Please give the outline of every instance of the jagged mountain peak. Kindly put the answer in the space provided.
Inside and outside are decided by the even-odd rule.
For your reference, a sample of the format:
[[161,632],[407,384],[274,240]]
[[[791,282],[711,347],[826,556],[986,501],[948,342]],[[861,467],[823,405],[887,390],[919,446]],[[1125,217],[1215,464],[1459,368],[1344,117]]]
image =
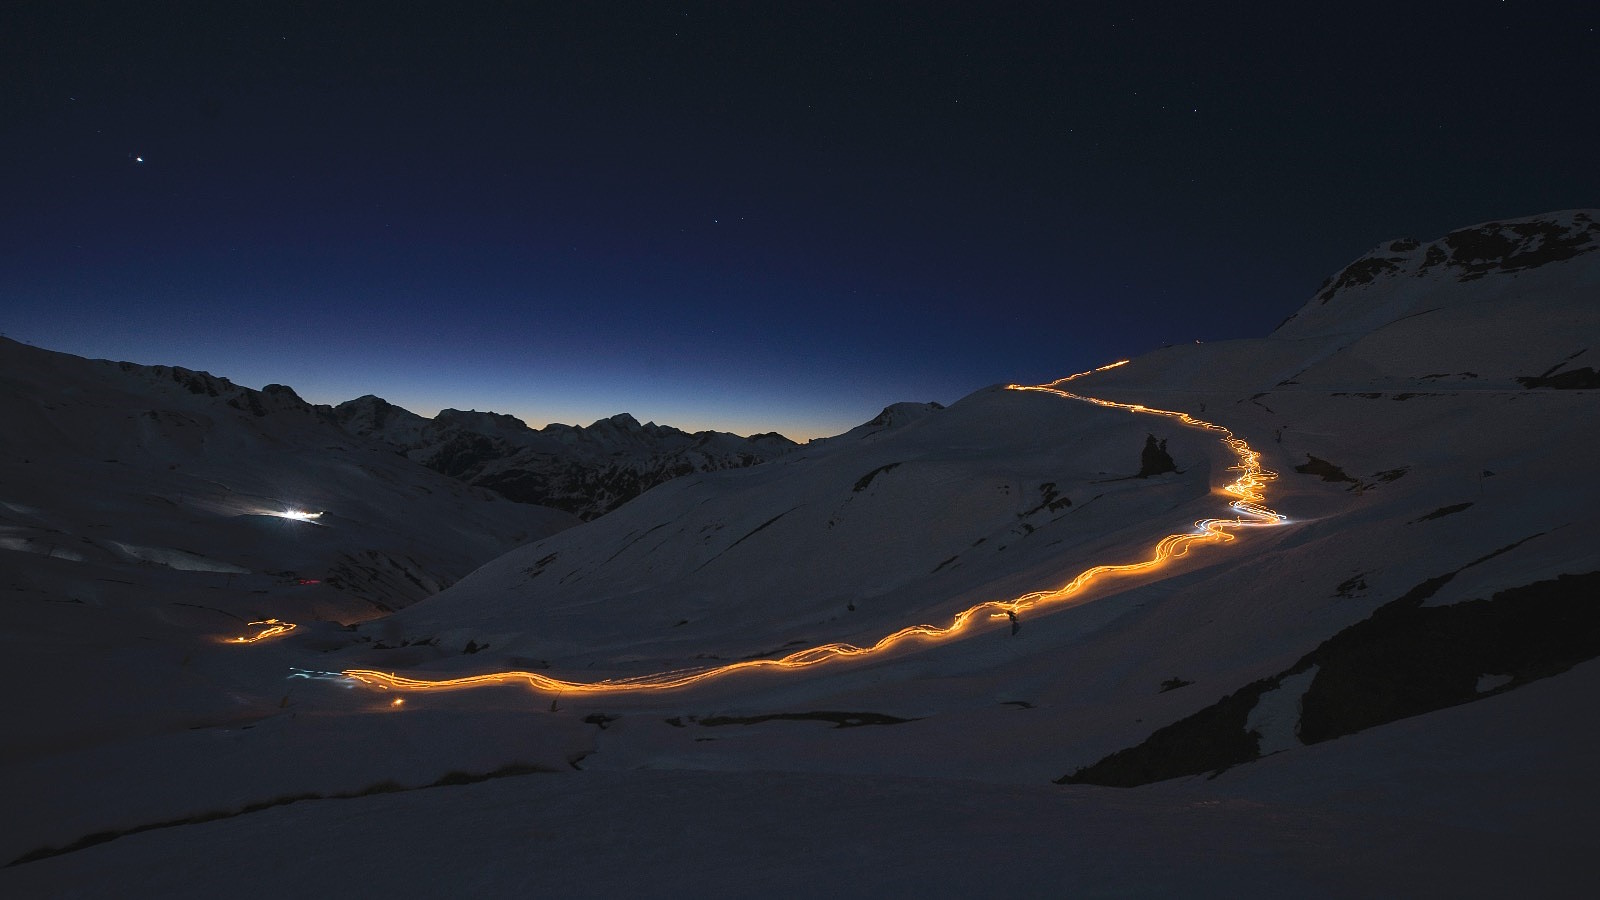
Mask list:
[[751,466],[796,448],[795,443],[775,433],[747,438],[709,430],[691,435],[675,427],[643,423],[630,413],[619,413],[584,426],[553,423],[535,431],[514,415],[445,408],[433,419],[423,418],[369,395],[339,405],[333,414],[342,427],[355,434],[380,438],[404,451],[409,458],[439,472],[521,502],[556,507],[589,519],[605,513],[657,484],[688,473]]

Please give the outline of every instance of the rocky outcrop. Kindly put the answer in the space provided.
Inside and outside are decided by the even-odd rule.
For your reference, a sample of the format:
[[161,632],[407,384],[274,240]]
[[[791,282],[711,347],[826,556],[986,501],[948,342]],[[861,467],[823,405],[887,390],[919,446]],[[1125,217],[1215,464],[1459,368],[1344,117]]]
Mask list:
[[1461,281],[1472,281],[1496,273],[1514,273],[1565,260],[1600,249],[1600,222],[1592,211],[1579,210],[1522,219],[1490,222],[1452,232],[1428,245],[1411,238],[1392,241],[1351,264],[1326,282],[1314,299],[1324,305],[1349,288],[1370,284],[1382,278],[1417,277],[1440,273]]
[[1141,467],[1137,477],[1146,478],[1161,474],[1178,471],[1175,462],[1167,450],[1167,441],[1163,439],[1158,440],[1154,435],[1150,433],[1141,452]]

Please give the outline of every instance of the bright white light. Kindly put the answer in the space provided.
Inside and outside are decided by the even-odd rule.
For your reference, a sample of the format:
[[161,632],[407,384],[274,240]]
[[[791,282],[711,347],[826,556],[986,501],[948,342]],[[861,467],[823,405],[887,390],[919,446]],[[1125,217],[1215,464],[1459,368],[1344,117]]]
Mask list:
[[308,512],[297,510],[289,510],[275,514],[281,517],[299,521],[312,521],[319,518],[324,514],[321,512]]

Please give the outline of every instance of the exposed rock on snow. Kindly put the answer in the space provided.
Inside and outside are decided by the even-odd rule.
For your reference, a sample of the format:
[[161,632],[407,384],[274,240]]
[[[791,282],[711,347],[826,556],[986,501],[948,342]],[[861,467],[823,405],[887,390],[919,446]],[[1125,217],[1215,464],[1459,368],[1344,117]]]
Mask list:
[[1131,787],[1182,776],[1215,771],[1300,745],[1316,743],[1462,703],[1561,673],[1600,654],[1600,572],[1570,575],[1496,593],[1492,599],[1464,601],[1438,608],[1421,605],[1459,573],[1454,572],[1425,581],[1324,643],[1283,673],[1253,684],[1190,717],[1157,731],[1137,747],[1117,752],[1062,779],[1062,783]]
[[1600,224],[1590,211],[1576,210],[1500,222],[1491,222],[1452,232],[1439,240],[1425,245],[1411,238],[1386,243],[1332,277],[1316,297],[1316,303],[1326,304],[1348,288],[1370,285],[1382,278],[1446,275],[1465,282],[1492,274],[1514,273],[1561,261],[1600,249]]
[[1141,466],[1137,477],[1146,478],[1161,474],[1177,471],[1177,466],[1167,450],[1167,441],[1163,439],[1159,440],[1152,434],[1147,436],[1141,455]]

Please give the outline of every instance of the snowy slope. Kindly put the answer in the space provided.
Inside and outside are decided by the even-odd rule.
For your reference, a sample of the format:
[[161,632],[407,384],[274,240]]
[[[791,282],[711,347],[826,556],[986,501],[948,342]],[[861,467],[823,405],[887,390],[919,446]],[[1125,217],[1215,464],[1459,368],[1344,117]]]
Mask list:
[[588,520],[606,513],[659,483],[687,474],[755,465],[793,450],[797,444],[775,433],[745,437],[709,430],[692,434],[651,422],[643,424],[624,413],[582,427],[554,423],[536,431],[512,415],[447,409],[429,420],[370,395],[338,405],[332,413],[342,426],[357,436],[381,439],[404,450],[411,459],[469,484],[490,489],[511,499],[564,509]]
[[[247,623],[265,620],[356,622],[393,610],[436,592],[507,549],[575,524],[566,513],[511,502],[428,471],[382,446],[351,438],[281,385],[256,392],[202,372],[82,359],[3,340],[0,350],[0,551],[0,588],[5,591],[0,671],[9,683],[30,685],[13,696],[0,757],[10,762],[252,713],[255,703],[206,671],[224,638],[258,633]],[[291,509],[320,514],[315,520],[294,521],[280,516]]]
[[[773,656],[829,641],[865,642],[908,623],[941,621],[968,604],[1059,584],[1090,564],[1143,559],[1154,540],[1224,510],[1233,457],[1212,433],[1046,394],[985,389],[946,409],[901,404],[870,424],[757,467],[671,480],[601,518],[510,552],[433,597],[351,631],[308,627],[279,640],[197,660],[200,674],[250,701],[201,729],[156,722],[145,735],[23,757],[0,770],[0,790],[37,814],[0,832],[3,856],[60,848],[96,831],[167,825],[0,870],[0,890],[105,893],[133,880],[172,895],[199,895],[226,873],[270,861],[235,891],[269,897],[301,883],[343,893],[745,894],[762,889],[880,896],[883,892],[1166,895],[1581,892],[1600,826],[1589,707],[1598,676],[1593,574],[1600,570],[1600,484],[1589,474],[1600,421],[1583,369],[1599,347],[1593,212],[1571,212],[1470,228],[1432,243],[1379,249],[1393,269],[1358,260],[1271,337],[1169,348],[1062,386],[1077,393],[1185,411],[1230,427],[1280,473],[1267,498],[1290,522],[1195,552],[1160,572],[1100,583],[1060,610],[987,623],[953,642],[795,672],[742,672],[692,689],[635,695],[543,694],[513,685],[468,692],[393,694],[340,681],[337,670],[362,666],[432,678],[520,667],[582,681]],[[1164,439],[1179,471],[1137,478],[1148,436]]]
[[[1004,584],[1023,587],[1051,579],[1072,550],[1082,555],[1153,532],[1149,521],[1184,523],[1214,510],[1211,436],[1046,397],[995,389],[919,418],[860,429],[758,468],[678,479],[563,539],[540,542],[503,557],[422,607],[383,623],[415,641],[436,640],[441,662],[457,661],[468,642],[566,667],[673,668],[709,658],[733,659],[807,641],[857,640],[968,605]],[[1183,472],[1149,479],[1136,478],[1143,444],[1152,430],[1171,442]]]
[[[81,359],[7,341],[0,345],[1,411],[9,425],[0,441],[8,550],[70,561],[110,565],[153,564],[183,571],[331,578],[356,597],[345,604],[354,612],[392,609],[428,595],[506,546],[542,537],[571,523],[561,512],[513,505],[432,474],[374,443],[351,439],[287,387],[272,384],[259,393],[198,371]],[[290,508],[322,513],[313,523],[278,518]]]

